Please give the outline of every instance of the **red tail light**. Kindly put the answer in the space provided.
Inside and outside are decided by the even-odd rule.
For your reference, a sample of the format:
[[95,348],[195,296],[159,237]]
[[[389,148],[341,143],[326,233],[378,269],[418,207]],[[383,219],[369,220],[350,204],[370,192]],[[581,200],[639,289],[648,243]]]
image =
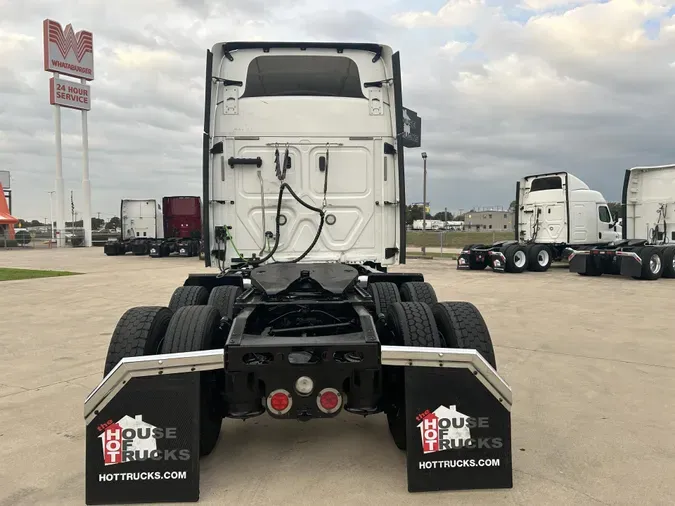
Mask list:
[[273,413],[278,415],[282,415],[288,412],[292,405],[292,398],[289,392],[283,389],[279,389],[270,393],[267,398],[267,406],[269,410]]
[[341,407],[342,403],[342,397],[339,391],[335,389],[331,388],[326,388],[321,391],[317,397],[317,404],[320,410],[326,413],[334,413],[338,411]]

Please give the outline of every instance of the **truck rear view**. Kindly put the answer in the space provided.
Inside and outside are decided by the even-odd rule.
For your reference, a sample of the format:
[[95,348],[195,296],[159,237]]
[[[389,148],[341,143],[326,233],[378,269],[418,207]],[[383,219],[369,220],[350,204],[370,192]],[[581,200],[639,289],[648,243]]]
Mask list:
[[109,256],[123,255],[131,251],[136,256],[149,254],[150,241],[164,237],[163,220],[161,207],[155,199],[123,199],[120,206],[121,236],[117,239],[108,241],[104,247],[105,254]]
[[190,257],[199,255],[201,234],[201,198],[194,196],[172,196],[163,198],[164,220],[163,218],[164,239],[151,242],[149,253],[151,257],[164,257],[172,255]]
[[[442,302],[421,273],[387,272],[387,267],[405,259],[403,142],[414,115],[403,116],[399,60],[389,47],[376,44],[298,42],[223,42],[207,52],[206,92],[203,164],[205,263],[213,272],[191,274],[163,306],[141,306],[129,309],[120,319],[111,338],[101,386],[84,404],[91,428],[96,425],[104,397],[119,394],[117,406],[123,406],[127,397],[115,386],[126,380],[129,364],[159,378],[156,389],[147,387],[143,394],[149,400],[170,392],[173,396],[169,414],[189,423],[195,457],[208,455],[216,448],[224,418],[244,420],[265,415],[274,420],[319,421],[345,415],[385,417],[394,445],[407,452],[408,470],[421,475],[421,480],[411,480],[409,490],[512,487],[510,428],[511,390],[497,372],[495,352],[485,320],[473,304],[460,301]],[[436,426],[457,417],[491,417],[489,424],[466,431],[466,448],[451,448],[449,435],[438,450],[452,450],[458,460],[490,462],[485,466],[449,477],[450,468],[430,479],[420,424]],[[191,381],[196,395],[173,395],[171,375],[179,382]],[[148,420],[157,401],[143,407]],[[426,435],[434,446],[440,436]],[[451,409],[462,405],[463,414]]]
[[285,44],[229,43],[214,46],[210,70],[215,78],[208,97],[205,131],[210,132],[208,162],[204,178],[207,189],[207,266],[216,261],[226,266],[252,258],[280,261],[307,260],[383,265],[397,264],[402,247],[402,181],[398,172],[402,162],[395,133],[396,117],[393,56],[390,47],[371,44],[312,44],[302,48]]

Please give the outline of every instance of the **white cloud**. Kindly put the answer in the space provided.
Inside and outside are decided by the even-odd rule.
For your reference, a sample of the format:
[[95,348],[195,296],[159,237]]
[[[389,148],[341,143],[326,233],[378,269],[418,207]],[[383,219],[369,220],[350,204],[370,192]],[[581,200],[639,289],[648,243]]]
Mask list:
[[496,9],[487,6],[485,0],[449,0],[436,14],[429,11],[416,12],[412,11],[395,14],[392,18],[394,23],[406,27],[443,27],[466,26],[491,13]]
[[465,50],[469,45],[468,43],[456,41],[448,41],[445,45],[441,47],[441,53],[451,58],[456,56]]

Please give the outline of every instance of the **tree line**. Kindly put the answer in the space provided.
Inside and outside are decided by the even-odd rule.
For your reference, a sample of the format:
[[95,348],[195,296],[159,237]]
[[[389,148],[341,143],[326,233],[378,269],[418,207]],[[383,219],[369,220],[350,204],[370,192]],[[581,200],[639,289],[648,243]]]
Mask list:
[[[92,230],[99,230],[103,228],[107,230],[113,230],[121,226],[121,222],[120,218],[115,216],[106,222],[104,219],[93,217],[92,216],[91,223]],[[32,227],[42,227],[47,226],[50,224],[36,220],[26,220],[20,219],[17,227],[21,228]],[[72,221],[66,221],[65,224],[66,228],[79,227],[83,227],[83,220],[78,220],[73,223]],[[52,222],[52,226],[56,229],[56,222]]]

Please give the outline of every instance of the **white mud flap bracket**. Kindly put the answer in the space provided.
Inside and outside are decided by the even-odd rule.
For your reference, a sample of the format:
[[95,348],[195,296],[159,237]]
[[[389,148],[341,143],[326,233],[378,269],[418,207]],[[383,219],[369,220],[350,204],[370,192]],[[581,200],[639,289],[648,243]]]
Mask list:
[[[222,369],[224,362],[223,350],[203,351],[123,359],[86,398],[84,405],[86,428],[86,504],[115,504],[173,502],[194,502],[199,500],[199,373]],[[424,491],[489,488],[508,488],[512,486],[510,423],[511,389],[477,352],[470,350],[381,346],[381,362],[383,366],[400,366],[405,368],[408,486],[409,492]]]

